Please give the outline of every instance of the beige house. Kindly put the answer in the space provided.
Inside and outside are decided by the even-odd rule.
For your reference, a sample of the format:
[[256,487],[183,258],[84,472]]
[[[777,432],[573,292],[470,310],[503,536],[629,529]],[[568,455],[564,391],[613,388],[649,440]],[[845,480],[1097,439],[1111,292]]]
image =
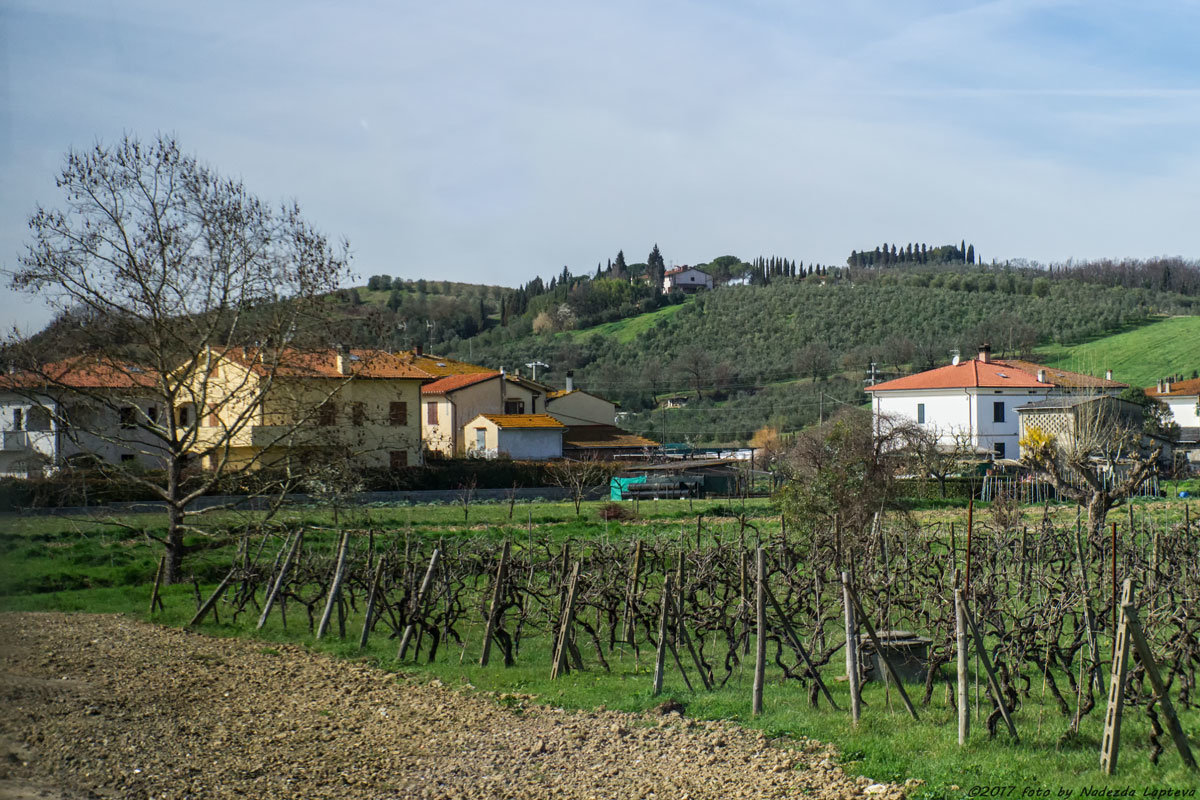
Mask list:
[[571,379],[568,378],[567,389],[552,391],[547,394],[545,411],[567,426],[585,425],[614,425],[616,416],[616,404],[612,402],[573,387]]
[[506,457],[516,460],[547,460],[561,458],[563,454],[563,435],[567,427],[548,414],[480,414],[465,425],[464,434],[467,438],[465,452],[469,457],[488,458]]
[[501,415],[527,415],[543,413],[545,409],[545,398],[537,385],[505,374],[502,370],[448,375],[422,387],[422,432],[426,449],[446,457],[460,457],[466,455],[474,436],[464,431],[466,424],[482,414]]
[[209,469],[224,460],[235,466],[261,466],[295,455],[316,457],[338,452],[362,466],[400,468],[421,463],[420,386],[433,377],[386,352],[377,350],[329,350],[313,353],[260,351],[252,348],[232,348],[209,352],[202,363],[209,380],[193,382],[192,396],[197,401],[175,408],[180,425],[198,424],[195,452]]
[[[1134,403],[1111,396],[1091,394],[1079,394],[1054,397],[1022,405],[1016,409],[1019,422],[1019,440],[1024,441],[1033,428],[1052,436],[1068,450],[1080,435],[1089,435],[1099,427],[1117,426],[1139,430],[1142,426],[1143,413],[1141,407]],[[1020,455],[1024,458],[1025,452],[1022,446]]]

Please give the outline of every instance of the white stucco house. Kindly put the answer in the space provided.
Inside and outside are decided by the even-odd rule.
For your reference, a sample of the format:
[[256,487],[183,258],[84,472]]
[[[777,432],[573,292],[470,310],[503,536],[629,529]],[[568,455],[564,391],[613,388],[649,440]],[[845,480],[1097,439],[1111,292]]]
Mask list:
[[430,451],[448,457],[465,456],[475,436],[466,427],[481,414],[506,415],[525,415],[546,413],[545,387],[506,373],[502,370],[447,375],[422,387],[422,435],[425,447]]
[[74,459],[85,458],[150,469],[162,466],[156,439],[145,430],[163,417],[163,406],[153,399],[156,376],[135,365],[78,358],[46,365],[40,373],[20,372],[0,376],[0,477],[33,477],[43,475]]
[[663,292],[669,292],[676,290],[692,293],[704,289],[712,289],[714,285],[714,280],[712,276],[702,270],[687,266],[683,266],[665,272],[663,280]]
[[1160,381],[1155,387],[1146,390],[1147,396],[1163,402],[1171,412],[1172,420],[1180,426],[1185,437],[1191,435],[1194,440],[1194,432],[1200,432],[1200,378],[1174,382],[1167,380]]
[[1103,378],[1043,366],[1022,360],[992,359],[989,346],[983,345],[978,357],[867,387],[875,417],[907,417],[937,436],[947,446],[961,443],[981,453],[991,453],[996,459],[1019,457],[1019,421],[1016,408],[1066,394],[1079,393],[1117,395],[1128,385],[1112,380],[1111,371]]
[[546,413],[540,414],[479,414],[464,426],[466,456],[485,458],[507,457],[516,460],[547,460],[561,458],[563,454],[563,435],[567,427]]

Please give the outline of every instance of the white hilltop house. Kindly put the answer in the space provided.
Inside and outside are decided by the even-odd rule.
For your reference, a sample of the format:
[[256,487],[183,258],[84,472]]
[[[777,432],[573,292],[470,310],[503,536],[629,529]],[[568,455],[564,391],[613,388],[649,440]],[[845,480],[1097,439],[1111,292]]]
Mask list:
[[665,272],[663,280],[663,291],[668,293],[675,290],[680,290],[686,293],[693,293],[703,289],[714,289],[714,280],[711,275],[697,268],[685,265]]
[[1020,360],[992,358],[990,346],[982,345],[977,358],[963,361],[957,358],[949,365],[867,387],[875,417],[903,417],[911,420],[938,437],[940,443],[950,448],[961,443],[980,453],[989,453],[998,459],[1014,459],[1019,457],[1019,407],[1067,394],[1084,393],[1115,396],[1128,386],[1113,379],[1110,370],[1103,379]]

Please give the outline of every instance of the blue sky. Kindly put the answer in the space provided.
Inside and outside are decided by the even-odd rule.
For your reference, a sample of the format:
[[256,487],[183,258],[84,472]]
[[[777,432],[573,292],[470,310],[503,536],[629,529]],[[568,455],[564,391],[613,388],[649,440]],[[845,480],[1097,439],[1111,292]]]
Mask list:
[[[696,263],[723,254],[778,254],[809,262],[842,263],[850,250],[889,241],[974,242],[983,259],[1200,256],[1200,59],[1200,3],[1024,2],[954,3],[854,0],[838,3],[671,1],[662,2],[204,3],[8,0],[0,10],[0,267],[12,268],[26,241],[25,219],[35,205],[57,203],[53,179],[65,150],[132,134],[174,133],[183,147],[268,199],[295,199],[321,231],[350,240],[356,273],[517,284],[537,274],[592,270],[622,247],[630,261],[643,260],[656,241],[670,263]],[[45,324],[47,310],[0,288],[0,320],[30,328]]]

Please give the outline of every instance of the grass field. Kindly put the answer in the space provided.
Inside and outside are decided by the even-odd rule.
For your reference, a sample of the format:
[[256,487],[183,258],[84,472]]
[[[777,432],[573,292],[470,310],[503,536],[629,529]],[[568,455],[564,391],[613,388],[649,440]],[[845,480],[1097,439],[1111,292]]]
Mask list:
[[623,344],[631,342],[641,333],[651,328],[661,320],[665,320],[678,313],[687,303],[667,306],[651,312],[579,330],[562,333],[558,336],[573,338],[584,338],[599,335]]
[[[1003,797],[1078,796],[1085,787],[1105,789],[1196,788],[1197,775],[1187,773],[1169,743],[1158,767],[1148,763],[1148,718],[1133,708],[1126,711],[1120,776],[1108,779],[1097,768],[1104,704],[1085,718],[1078,738],[1061,741],[1066,722],[1038,684],[1031,686],[1015,716],[1022,742],[1014,744],[1002,730],[993,739],[975,719],[969,745],[957,747],[955,715],[940,685],[917,723],[909,719],[896,694],[877,684],[866,684],[862,724],[855,730],[848,722],[848,684],[837,679],[840,653],[823,672],[842,711],[810,707],[807,688],[785,678],[769,653],[764,715],[750,716],[751,671],[748,659],[737,665],[725,686],[711,692],[690,692],[669,659],[664,695],[683,702],[688,717],[731,719],[779,737],[802,735],[836,744],[845,769],[879,780],[922,780],[912,795],[927,798],[971,797],[972,787],[1021,787]],[[514,667],[477,667],[481,634],[478,624],[463,631],[462,642],[446,642],[434,662],[395,662],[396,643],[381,624],[365,652],[356,647],[361,617],[352,612],[347,621],[348,639],[315,641],[300,610],[290,612],[286,631],[276,615],[262,632],[253,632],[254,612],[233,623],[224,607],[220,622],[208,621],[200,627],[208,634],[296,642],[347,658],[365,658],[383,667],[461,687],[497,693],[499,702],[513,703],[515,694],[566,708],[647,711],[665,698],[651,696],[652,646],[620,647],[608,654],[610,670],[602,670],[589,646],[579,642],[587,668],[549,681],[549,636],[531,634],[523,641]],[[105,521],[7,517],[0,522],[0,609],[117,612],[145,618],[157,552],[141,532],[160,530],[163,521],[155,515],[136,515],[112,524]],[[503,503],[474,505],[466,521],[461,508],[450,506],[405,506],[358,509],[343,518],[350,527],[375,529],[384,539],[474,537],[555,543],[627,542],[637,537],[675,541],[701,512],[716,537],[733,536],[741,503],[664,501],[642,504],[637,522],[605,522],[598,517],[599,504],[587,504],[579,517],[569,503],[519,503],[511,513]],[[205,594],[230,565],[232,546],[195,554],[188,563]],[[193,585],[181,584],[166,589],[166,610],[154,616],[157,622],[183,626],[196,609]],[[328,554],[336,538],[327,512],[298,508],[288,521],[311,526],[311,545]],[[1161,523],[1177,521],[1183,514],[1182,501],[1138,501],[1136,514]],[[751,500],[744,509],[764,537],[779,529],[777,511],[765,500]],[[918,513],[922,524],[966,522],[961,508]],[[1200,711],[1186,710],[1183,726],[1200,752]],[[1055,524],[1064,525],[1074,518],[1073,506],[1051,506]],[[1027,510],[1030,525],[1040,518],[1042,508]],[[1048,795],[1023,794],[1023,789],[1052,792]],[[685,667],[697,679],[684,651]]]
[[1168,318],[1086,343],[1069,347],[1056,346],[1039,348],[1034,360],[1049,366],[1103,376],[1105,369],[1112,369],[1116,380],[1140,387],[1152,386],[1158,378],[1182,371],[1189,378],[1193,370],[1200,369],[1200,316]]

